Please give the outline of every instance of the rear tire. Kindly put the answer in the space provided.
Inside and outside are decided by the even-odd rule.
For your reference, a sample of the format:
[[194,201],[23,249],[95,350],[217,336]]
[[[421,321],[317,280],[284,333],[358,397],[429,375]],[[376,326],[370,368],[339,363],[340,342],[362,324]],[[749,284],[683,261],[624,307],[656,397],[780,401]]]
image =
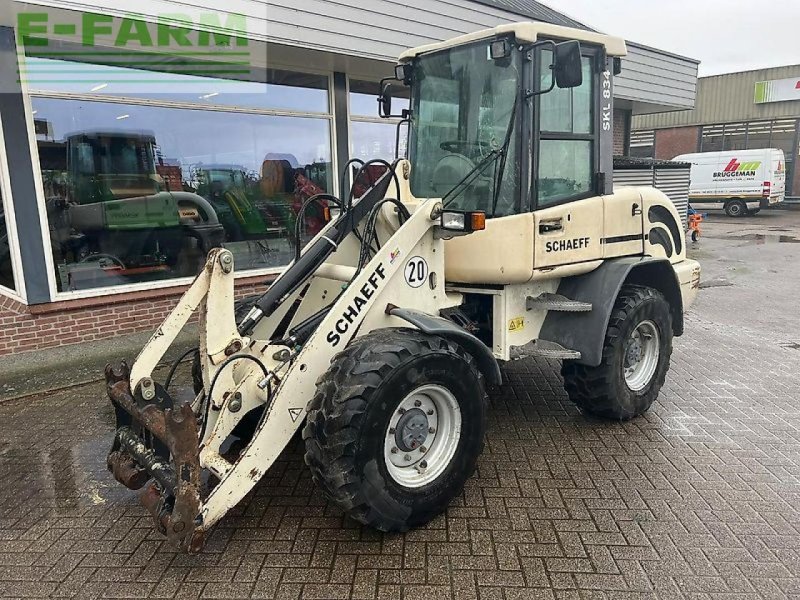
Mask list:
[[748,214],[748,210],[746,205],[743,201],[739,200],[732,200],[725,204],[724,208],[727,215],[734,218],[744,217]]
[[354,341],[333,359],[330,369],[317,381],[317,391],[310,404],[303,436],[306,446],[305,460],[311,471],[313,479],[327,497],[354,519],[383,531],[403,531],[424,524],[443,512],[473,473],[484,443],[487,398],[482,377],[473,358],[453,342],[412,329],[386,329],[375,331]]
[[622,288],[611,315],[605,338],[601,365],[592,367],[566,360],[562,368],[565,389],[572,401],[584,412],[608,419],[625,421],[645,413],[656,399],[664,383],[669,367],[673,334],[670,307],[661,293],[649,287],[627,285]]

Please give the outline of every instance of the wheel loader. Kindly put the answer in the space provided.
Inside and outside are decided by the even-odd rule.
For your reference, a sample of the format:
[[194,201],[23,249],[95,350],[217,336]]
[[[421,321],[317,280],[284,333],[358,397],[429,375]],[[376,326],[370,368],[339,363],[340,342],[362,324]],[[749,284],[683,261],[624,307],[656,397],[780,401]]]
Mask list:
[[[204,268],[131,366],[106,367],[107,390],[116,412],[117,427],[108,465],[115,478],[131,489],[142,489],[141,500],[169,540],[184,551],[199,552],[208,531],[257,484],[300,429],[305,443],[305,460],[320,491],[354,520],[383,531],[403,531],[422,525],[443,512],[476,468],[486,432],[487,387],[502,385],[501,362],[536,356],[561,360],[565,391],[583,412],[615,420],[629,420],[649,409],[666,379],[674,337],[683,334],[685,312],[699,288],[700,266],[687,258],[680,217],[667,196],[653,188],[612,189],[613,81],[626,50],[623,39],[546,24],[524,21],[409,50],[400,56],[394,78],[383,82],[378,100],[381,114],[409,121],[408,158],[360,164],[361,173],[383,164],[385,173],[359,197],[320,194],[305,202],[326,202],[331,218],[260,297],[237,311],[233,257],[224,247],[211,250]],[[196,357],[194,400],[179,402],[153,373],[178,332],[194,313],[198,313],[200,336]],[[391,115],[392,88],[410,85],[411,105],[401,115]]]

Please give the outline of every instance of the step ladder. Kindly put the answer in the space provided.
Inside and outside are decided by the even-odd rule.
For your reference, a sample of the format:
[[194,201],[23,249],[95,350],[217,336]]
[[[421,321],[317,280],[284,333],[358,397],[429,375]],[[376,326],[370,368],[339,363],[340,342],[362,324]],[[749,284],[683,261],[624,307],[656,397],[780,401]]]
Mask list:
[[592,311],[592,304],[573,300],[559,294],[547,293],[543,293],[536,297],[530,296],[526,298],[526,306],[527,310],[542,310],[564,312],[573,312],[577,313],[588,312]]
[[523,346],[512,346],[510,349],[510,360],[519,360],[533,356],[551,359],[580,360],[581,356],[581,352],[569,349],[555,342],[544,340],[535,340]]

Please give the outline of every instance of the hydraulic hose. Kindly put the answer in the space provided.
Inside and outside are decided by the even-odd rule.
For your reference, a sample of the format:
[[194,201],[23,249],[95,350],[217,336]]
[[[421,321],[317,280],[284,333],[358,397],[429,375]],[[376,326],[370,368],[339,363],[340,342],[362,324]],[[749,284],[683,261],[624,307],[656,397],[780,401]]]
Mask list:
[[[286,269],[280,278],[258,299],[250,313],[239,326],[239,330],[242,335],[247,335],[261,318],[271,315],[289,295],[293,293],[306,281],[338,246],[358,225],[379,200],[384,197],[390,182],[393,177],[399,191],[399,180],[389,164],[390,172],[383,175],[364,195],[358,203],[340,217],[327,231],[325,236],[319,238],[294,262]],[[364,168],[374,161],[367,162]],[[386,161],[379,162],[389,165]]]

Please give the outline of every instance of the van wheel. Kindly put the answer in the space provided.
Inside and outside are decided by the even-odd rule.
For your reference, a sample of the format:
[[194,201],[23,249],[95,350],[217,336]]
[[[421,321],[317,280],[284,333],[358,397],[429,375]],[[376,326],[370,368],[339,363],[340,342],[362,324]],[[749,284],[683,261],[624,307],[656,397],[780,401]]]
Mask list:
[[571,400],[587,413],[613,420],[629,420],[646,412],[657,397],[664,383],[669,368],[673,337],[672,320],[669,304],[660,292],[648,287],[625,285],[620,293],[609,321],[600,366],[592,367],[566,360],[562,368],[565,389]]
[[733,200],[728,202],[725,206],[725,211],[728,216],[736,218],[745,216],[748,212],[746,204],[740,200]]
[[443,512],[474,471],[484,444],[487,398],[483,378],[473,358],[459,346],[443,338],[404,328],[389,328],[372,332],[354,341],[334,358],[328,371],[318,379],[316,393],[311,401],[303,434],[306,448],[305,461],[310,468],[313,479],[326,496],[355,520],[383,531],[403,531],[424,524]]

